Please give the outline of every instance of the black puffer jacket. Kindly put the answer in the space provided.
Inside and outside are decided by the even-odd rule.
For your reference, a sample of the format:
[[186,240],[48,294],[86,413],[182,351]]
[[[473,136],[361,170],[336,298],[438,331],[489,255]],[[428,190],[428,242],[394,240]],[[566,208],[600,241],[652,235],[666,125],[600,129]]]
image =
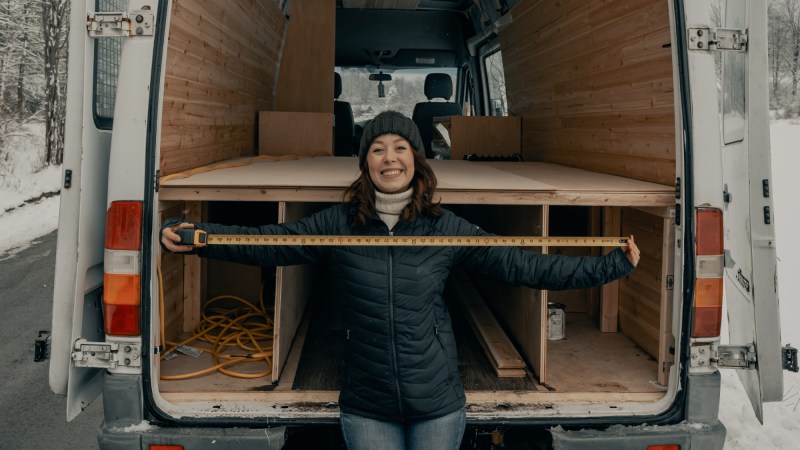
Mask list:
[[[441,417],[464,406],[465,398],[458,372],[456,346],[449,317],[442,295],[451,268],[461,261],[471,269],[513,284],[540,289],[558,290],[596,286],[622,277],[634,268],[620,249],[600,258],[584,257],[545,256],[511,247],[400,247],[210,246],[196,252],[202,256],[264,266],[291,265],[322,261],[329,262],[337,293],[342,299],[342,317],[347,330],[344,379],[340,396],[341,411],[387,421],[414,421]],[[264,226],[255,228],[197,223],[197,227],[213,234],[380,235],[390,235],[387,226],[376,216],[369,226],[356,228],[349,226],[349,206],[337,205],[294,223]],[[391,233],[398,236],[464,236],[487,235],[485,231],[446,210],[439,218],[423,216],[410,223],[399,222]],[[164,226],[172,226],[182,221],[172,218]]]

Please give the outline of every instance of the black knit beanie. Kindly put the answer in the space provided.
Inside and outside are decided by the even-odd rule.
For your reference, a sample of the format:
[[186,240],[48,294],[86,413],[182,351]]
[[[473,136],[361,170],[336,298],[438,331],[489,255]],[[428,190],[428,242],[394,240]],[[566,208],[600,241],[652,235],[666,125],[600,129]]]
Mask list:
[[386,111],[379,114],[367,124],[364,130],[360,144],[359,159],[359,167],[362,168],[366,165],[366,157],[368,149],[374,140],[378,137],[385,134],[396,134],[406,139],[411,145],[415,151],[420,152],[424,155],[424,145],[418,127],[412,120],[400,113],[395,111]]

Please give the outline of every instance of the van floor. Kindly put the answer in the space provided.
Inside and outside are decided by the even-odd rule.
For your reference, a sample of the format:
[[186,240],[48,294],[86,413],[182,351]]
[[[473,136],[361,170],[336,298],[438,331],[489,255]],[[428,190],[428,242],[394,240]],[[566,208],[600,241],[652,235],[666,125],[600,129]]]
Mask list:
[[[313,316],[300,359],[292,389],[301,390],[339,390],[341,386],[343,349],[345,336],[344,331],[335,327],[326,329],[325,324],[329,322],[330,314],[316,312]],[[477,339],[458,309],[451,307],[450,309],[459,357],[459,371],[466,390],[544,390],[531,375],[523,378],[499,378],[495,374]]]
[[[657,362],[640,347],[621,333],[601,333],[585,313],[567,313],[565,339],[548,342],[547,370],[548,374],[548,385],[540,384],[532,373],[523,378],[501,378],[496,376],[479,342],[458,308],[452,306],[450,310],[457,341],[460,374],[466,391],[503,391],[645,393],[666,391],[666,387],[657,384]],[[322,302],[312,302],[310,323],[307,329],[291,387],[292,390],[335,391],[341,387],[344,333],[330,306]],[[290,381],[282,379],[274,385],[270,376],[253,379],[232,378],[217,371],[185,380],[159,380],[161,392],[228,392],[286,390],[285,383]],[[180,355],[178,357],[161,363],[161,373],[165,375],[198,371],[213,365],[211,358],[206,355],[196,358]],[[249,364],[233,369],[245,372],[258,372],[266,369],[265,364]]]
[[[601,333],[585,313],[567,313],[566,339],[548,342],[547,368],[550,382],[546,385],[539,384],[532,373],[523,378],[501,378],[496,376],[484,351],[458,308],[451,307],[450,312],[457,341],[460,375],[466,391],[528,391],[533,390],[547,392],[626,392],[641,393],[665,391],[666,387],[657,384],[657,362],[635,343],[621,333]],[[292,389],[301,390],[339,390],[342,373],[342,351],[344,343],[344,331],[340,329],[327,329],[317,321],[319,317],[329,318],[330,314],[315,314],[305,342]]]

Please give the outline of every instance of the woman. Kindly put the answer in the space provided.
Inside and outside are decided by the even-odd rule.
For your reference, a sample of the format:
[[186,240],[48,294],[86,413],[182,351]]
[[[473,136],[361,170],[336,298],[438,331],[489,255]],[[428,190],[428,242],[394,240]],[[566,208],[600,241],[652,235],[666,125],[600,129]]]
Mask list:
[[[460,262],[470,269],[518,285],[554,290],[596,286],[627,275],[639,261],[639,252],[631,236],[626,252],[618,249],[602,257],[570,257],[535,254],[512,247],[356,247],[209,246],[195,251],[202,256],[265,266],[287,265],[327,261],[342,305],[342,315],[346,330],[345,368],[339,404],[344,438],[349,449],[458,449],[466,424],[465,397],[458,373],[456,347],[448,311],[441,296],[451,267]],[[345,202],[293,223],[268,225],[256,228],[184,222],[172,218],[162,229],[162,244],[172,252],[189,252],[193,247],[177,245],[176,228],[198,227],[212,234],[248,234],[444,236],[487,236],[486,232],[433,203],[436,179],[424,156],[424,147],[415,123],[400,113],[389,111],[377,115],[365,128],[359,153],[360,177],[345,191]]]

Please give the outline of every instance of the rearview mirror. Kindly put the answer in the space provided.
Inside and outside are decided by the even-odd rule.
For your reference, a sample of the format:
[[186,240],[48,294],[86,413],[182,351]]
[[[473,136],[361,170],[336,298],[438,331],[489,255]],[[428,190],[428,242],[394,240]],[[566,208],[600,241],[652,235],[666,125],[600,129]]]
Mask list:
[[386,81],[391,81],[393,77],[389,74],[385,74],[382,72],[378,74],[370,74],[369,76],[369,80],[373,81],[377,81],[381,82]]
[[391,75],[381,72],[377,74],[370,74],[369,79],[372,81],[378,81],[378,98],[385,98],[385,88],[382,81],[391,81],[392,79]]

